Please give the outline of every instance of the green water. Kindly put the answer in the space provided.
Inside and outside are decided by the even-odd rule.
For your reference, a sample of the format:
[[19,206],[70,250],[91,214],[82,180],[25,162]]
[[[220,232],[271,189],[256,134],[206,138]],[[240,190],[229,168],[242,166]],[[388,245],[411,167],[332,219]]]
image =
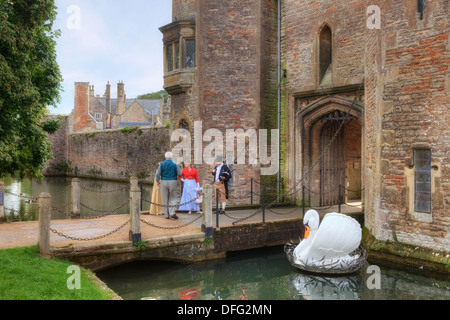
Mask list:
[[426,300],[450,300],[450,281],[380,266],[380,289],[368,289],[367,282],[373,283],[370,277],[373,273],[367,273],[368,264],[355,275],[344,277],[323,277],[303,274],[289,264],[281,247],[273,247],[229,254],[226,260],[187,265],[170,262],[154,261],[143,261],[131,263],[99,272],[97,276],[125,300],[155,299],[160,300],[181,300],[180,293],[191,294],[194,300],[239,300],[244,288],[249,300],[411,300],[415,299]]
[[[5,215],[8,221],[33,221],[38,220],[38,204],[28,197],[38,198],[41,193],[49,193],[52,197],[52,219],[69,219],[72,207],[71,184],[72,179],[63,177],[50,177],[43,180],[29,179],[22,181],[10,178],[4,179],[5,187],[4,203],[5,207]],[[129,206],[128,202],[130,194],[129,183],[87,179],[81,179],[80,200],[81,207],[80,209],[82,217],[92,217],[101,215],[111,210],[115,210],[113,214],[129,214]],[[151,200],[151,186],[143,184],[143,199]],[[149,203],[144,200],[142,203],[142,210],[149,210]]]

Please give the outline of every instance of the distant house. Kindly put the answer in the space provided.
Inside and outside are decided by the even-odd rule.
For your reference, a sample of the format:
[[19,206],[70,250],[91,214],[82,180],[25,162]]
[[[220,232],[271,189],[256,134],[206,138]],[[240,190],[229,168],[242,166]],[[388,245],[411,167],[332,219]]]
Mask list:
[[75,82],[75,102],[74,109],[71,116],[72,120],[71,132],[80,132],[111,129],[119,129],[128,126],[144,126],[163,125],[164,123],[162,119],[165,108],[163,99],[159,100],[141,99],[127,99],[123,82],[117,83],[117,98],[111,98],[111,86],[108,81],[105,92],[103,96],[95,95],[94,87],[87,82]]

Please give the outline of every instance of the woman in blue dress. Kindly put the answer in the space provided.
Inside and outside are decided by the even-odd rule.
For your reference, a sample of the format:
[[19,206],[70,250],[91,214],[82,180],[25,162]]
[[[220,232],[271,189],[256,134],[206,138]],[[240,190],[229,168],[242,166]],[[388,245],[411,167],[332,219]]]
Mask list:
[[197,189],[199,189],[199,180],[197,170],[191,167],[189,162],[185,161],[184,164],[184,168],[182,171],[181,181],[183,181],[184,185],[181,200],[181,204],[179,208],[180,211],[188,211],[188,214],[191,214],[192,211],[199,212],[200,210],[200,206],[195,200],[197,197]]

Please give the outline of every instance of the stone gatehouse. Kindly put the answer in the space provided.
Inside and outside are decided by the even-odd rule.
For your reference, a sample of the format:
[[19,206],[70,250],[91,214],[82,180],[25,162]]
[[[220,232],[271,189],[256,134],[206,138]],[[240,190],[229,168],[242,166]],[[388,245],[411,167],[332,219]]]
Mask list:
[[[203,121],[203,131],[215,127],[222,131],[232,128],[250,129],[265,128],[280,128],[280,173],[285,182],[284,191],[297,186],[300,180],[313,192],[305,195],[312,205],[334,204],[339,196],[332,190],[340,184],[349,190],[345,196],[364,201],[366,227],[375,238],[382,241],[393,241],[443,252],[450,248],[450,162],[449,157],[450,135],[449,63],[450,59],[448,42],[450,2],[445,0],[427,1],[364,0],[360,1],[329,0],[325,1],[311,0],[251,0],[173,0],[173,20],[161,28],[164,45],[164,87],[172,96],[172,129],[184,128],[192,132],[194,121]],[[274,184],[275,177],[260,177],[260,165],[236,165],[232,193],[245,194],[247,180],[253,178]],[[200,179],[209,179],[210,163],[199,167]],[[292,200],[301,201],[301,192],[290,192]],[[325,156],[323,150],[333,141]]]

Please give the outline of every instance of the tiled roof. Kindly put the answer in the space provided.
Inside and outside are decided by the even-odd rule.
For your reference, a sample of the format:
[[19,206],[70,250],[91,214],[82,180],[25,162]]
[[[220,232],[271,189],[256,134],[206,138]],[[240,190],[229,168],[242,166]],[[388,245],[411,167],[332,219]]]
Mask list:
[[[128,109],[135,101],[150,115],[154,114],[155,115],[159,114],[160,110],[160,100],[140,99],[126,99],[126,108]],[[111,100],[111,114],[116,114],[117,106],[117,99],[115,98]],[[102,105],[106,107],[106,98],[97,98],[97,99]]]

